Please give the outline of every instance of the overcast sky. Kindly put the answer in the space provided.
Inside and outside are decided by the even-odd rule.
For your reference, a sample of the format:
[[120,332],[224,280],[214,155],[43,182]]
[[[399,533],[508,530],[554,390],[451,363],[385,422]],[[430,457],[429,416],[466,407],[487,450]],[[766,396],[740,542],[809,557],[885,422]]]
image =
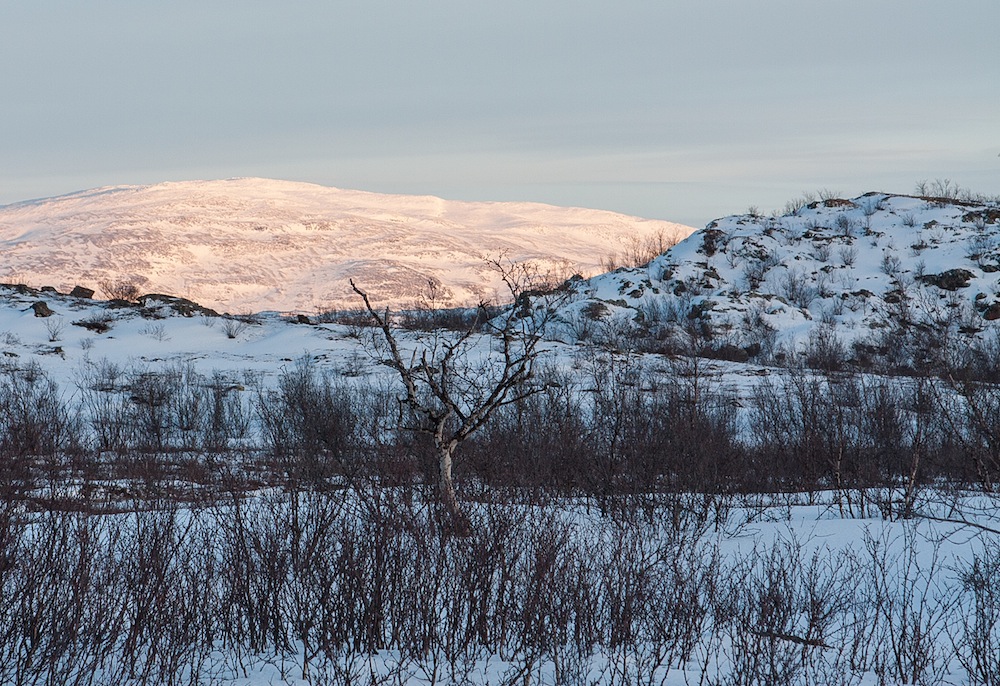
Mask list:
[[578,1],[524,0],[273,1],[35,0],[0,4],[0,204],[104,185],[243,176],[273,177],[381,192],[423,193],[468,200],[526,200],[609,209],[697,225],[749,207],[780,208],[791,197],[824,188],[852,196],[872,189],[911,193],[917,180],[947,178],[976,191],[1000,195],[1000,3],[995,0],[884,0],[811,2],[807,0]]

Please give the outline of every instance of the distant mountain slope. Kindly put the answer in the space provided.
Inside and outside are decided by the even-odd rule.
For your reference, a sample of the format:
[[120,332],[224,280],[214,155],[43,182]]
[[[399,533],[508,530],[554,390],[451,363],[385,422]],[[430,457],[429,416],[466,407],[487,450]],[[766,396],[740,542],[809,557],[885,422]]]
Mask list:
[[645,244],[662,237],[680,239],[694,230],[675,223],[630,217],[606,211],[556,207],[533,203],[477,203],[448,201],[433,197],[385,195],[267,179],[232,179],[104,188],[0,207],[0,281],[68,289],[77,283],[98,290],[101,281],[124,279],[135,281],[141,292],[162,292],[186,297],[210,307],[231,312],[274,310],[300,311],[358,306],[346,282],[352,276],[382,304],[407,307],[419,299],[432,279],[439,287],[438,306],[465,305],[493,296],[500,282],[482,259],[504,253],[509,260],[533,262],[541,272],[564,278],[576,273],[597,274],[603,259],[630,244]]
[[780,217],[742,215],[716,220],[642,268],[620,270],[577,283],[577,300],[563,309],[564,337],[598,337],[626,330],[668,350],[689,345],[735,358],[776,355],[831,353],[864,364],[864,356],[877,353],[903,366],[943,353],[949,343],[994,337],[1000,329],[1000,203],[870,193],[850,200],[834,199],[812,203]]

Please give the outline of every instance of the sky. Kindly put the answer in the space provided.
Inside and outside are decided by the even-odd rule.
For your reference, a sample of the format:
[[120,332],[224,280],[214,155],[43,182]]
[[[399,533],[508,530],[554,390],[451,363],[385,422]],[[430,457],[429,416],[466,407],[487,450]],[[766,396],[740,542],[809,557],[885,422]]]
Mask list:
[[174,1],[128,0],[0,2],[0,204],[108,185],[254,176],[389,193],[426,194],[461,200],[526,200],[598,208],[701,226],[714,218],[755,208],[779,209],[791,198],[823,189],[850,196],[873,190],[912,193],[918,180],[946,179],[979,193],[1000,194],[1000,4],[994,0],[884,0],[811,2],[800,0],[623,0],[586,2],[562,0],[395,0]]

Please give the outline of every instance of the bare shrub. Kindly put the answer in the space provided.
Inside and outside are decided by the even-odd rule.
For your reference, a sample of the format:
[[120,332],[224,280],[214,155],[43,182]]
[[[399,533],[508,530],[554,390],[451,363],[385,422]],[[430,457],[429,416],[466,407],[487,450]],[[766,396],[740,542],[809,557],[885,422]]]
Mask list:
[[801,196],[790,200],[785,204],[784,211],[784,215],[791,215],[798,214],[799,211],[808,205],[816,201],[816,195],[810,192],[804,192]]
[[99,453],[112,452],[122,456],[133,447],[135,426],[132,420],[132,406],[126,391],[127,377],[124,370],[110,362],[103,361],[96,364],[85,367],[77,384],[82,393],[81,408],[91,431],[93,447]]
[[665,232],[662,228],[656,234],[642,238],[636,235],[626,238],[621,251],[611,253],[601,259],[601,269],[606,272],[612,272],[620,268],[631,268],[644,266],[678,243],[680,239],[679,235]]
[[786,271],[781,283],[782,291],[787,300],[796,306],[807,310],[818,295],[818,291],[815,286],[811,283],[808,275],[801,271],[791,269]]
[[908,526],[904,530],[903,551],[897,554],[890,553],[890,541],[866,536],[868,559],[866,567],[870,577],[869,587],[872,595],[869,601],[878,619],[875,629],[873,666],[880,679],[910,684],[940,684],[948,666],[946,646],[938,639],[944,635],[953,600],[939,585],[941,563],[936,546],[931,560],[918,560],[914,527]]
[[844,367],[847,357],[847,350],[842,340],[837,334],[834,326],[822,325],[811,330],[805,351],[806,362],[810,367],[828,372],[839,371]]
[[430,332],[440,330],[463,331],[471,329],[480,330],[485,323],[500,313],[500,309],[487,304],[483,302],[479,307],[467,308],[432,308],[426,307],[413,310],[405,310],[399,313],[396,323],[401,329]]
[[806,561],[802,548],[794,544],[776,544],[762,554],[758,551],[747,561],[728,571],[732,584],[726,597],[716,607],[716,621],[725,627],[732,646],[727,684],[795,684],[807,679],[806,675],[815,672],[833,643],[833,634],[843,623],[842,613],[847,605],[850,586],[831,562],[816,555]]
[[824,263],[828,262],[832,253],[832,247],[830,243],[826,242],[821,242],[813,246],[812,252],[813,258],[820,262]]
[[835,225],[842,237],[847,238],[852,237],[856,229],[856,222],[848,215],[844,213],[837,214],[835,221]]
[[150,323],[140,329],[139,333],[150,337],[157,341],[162,342],[169,340],[169,336],[163,323]]
[[137,433],[143,439],[139,450],[150,452],[163,452],[169,448],[174,426],[171,420],[170,405],[177,390],[176,379],[170,375],[159,373],[155,370],[136,370],[130,373],[127,389],[133,408],[133,420],[136,424]]
[[1000,555],[995,541],[986,541],[983,550],[974,555],[971,561],[962,565],[959,571],[961,583],[961,594],[957,626],[951,627],[949,631],[956,656],[969,677],[970,683],[991,686],[1000,682]]
[[866,226],[870,226],[870,218],[874,216],[878,211],[883,209],[885,205],[885,200],[884,196],[878,195],[867,197],[861,204],[862,213],[866,219]]
[[49,342],[56,342],[61,340],[65,327],[65,321],[63,317],[50,317],[45,319],[45,324]]
[[881,271],[892,279],[898,278],[901,267],[901,261],[899,257],[892,253],[888,252],[884,254],[880,264]]
[[981,267],[988,262],[989,253],[995,249],[995,238],[991,234],[979,233],[970,237],[968,240],[966,253],[969,258],[974,261]]
[[234,317],[222,317],[221,329],[228,339],[236,339],[248,329],[249,323],[243,319]]
[[747,287],[751,291],[757,290],[763,282],[769,270],[781,263],[776,253],[771,252],[761,256],[752,256],[748,258],[744,268],[743,276],[747,283]]
[[934,198],[955,199],[959,197],[961,190],[959,186],[950,179],[946,178],[938,178],[929,182],[924,180],[917,183],[916,188],[918,195],[923,196],[929,196]]
[[856,247],[852,246],[843,246],[838,250],[838,255],[843,265],[849,267],[854,265],[858,255],[858,251]]
[[138,281],[132,278],[120,278],[116,279],[103,279],[97,283],[108,299],[130,302],[136,302],[140,295],[140,287]]
[[46,457],[55,458],[75,448],[79,434],[73,413],[64,400],[57,384],[44,373],[36,363],[22,370],[12,370],[0,376],[0,453],[7,457],[0,469],[16,474],[20,469],[17,465],[32,457]]
[[588,678],[611,684],[658,684],[700,674],[721,684],[858,683],[941,683],[953,655],[975,684],[993,684],[997,674],[996,546],[988,544],[954,574],[908,527],[902,537],[866,535],[863,550],[840,552],[794,539],[756,546],[746,555],[728,557],[704,530],[675,531],[664,508],[645,519],[591,517],[575,505],[559,507],[536,501],[511,505],[512,492],[469,506],[470,536],[443,536],[432,505],[401,490],[360,483],[351,491],[315,488],[235,490],[208,508],[180,508],[165,499],[118,515],[40,511],[27,522],[22,509],[0,500],[0,591],[9,602],[0,603],[0,679],[5,683],[208,683],[250,673],[264,664],[280,665],[285,678],[323,684],[464,683],[487,670],[486,662],[502,663],[506,682]]
[[309,357],[303,357],[292,367],[283,372],[275,389],[269,389],[258,384],[255,390],[254,404],[268,449],[275,458],[285,478],[292,484],[320,482],[345,469],[354,440],[356,419],[352,394],[344,387],[336,384],[317,370]]

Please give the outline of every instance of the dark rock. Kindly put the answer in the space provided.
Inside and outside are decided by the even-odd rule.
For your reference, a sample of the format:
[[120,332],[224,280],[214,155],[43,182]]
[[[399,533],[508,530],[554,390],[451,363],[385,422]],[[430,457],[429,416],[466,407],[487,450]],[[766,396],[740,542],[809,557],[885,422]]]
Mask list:
[[710,311],[715,307],[716,302],[707,300],[693,305],[687,315],[688,319],[708,319],[710,316]]
[[713,256],[717,251],[719,247],[719,243],[726,235],[724,231],[717,229],[706,229],[702,231],[702,246],[698,251],[709,257]]
[[852,201],[847,199],[837,198],[833,198],[822,201],[822,206],[829,208],[839,207],[844,208],[849,208],[853,209],[859,207]]
[[34,312],[34,317],[48,317],[53,315],[54,313],[45,302],[41,301],[32,304],[31,308]]
[[183,298],[162,294],[148,294],[139,297],[138,302],[141,307],[146,308],[168,307],[181,315],[189,317],[199,314],[215,317],[221,316],[216,311],[202,306],[190,300]]
[[111,329],[111,319],[97,316],[84,320],[72,322],[73,326],[78,326],[99,333],[105,333]]
[[962,218],[962,222],[972,223],[977,221],[983,221],[984,223],[993,224],[1000,222],[1000,209],[989,208],[985,208],[982,210],[966,213]]
[[20,295],[36,295],[40,292],[31,288],[24,284],[1,283],[0,288],[9,289]]
[[988,321],[994,321],[1000,318],[1000,303],[994,303],[986,309],[983,315],[983,318]]
[[589,301],[582,309],[582,313],[589,319],[596,321],[602,320],[609,312],[608,307],[603,303],[599,301]]
[[312,323],[309,317],[303,314],[298,314],[296,318],[296,323],[302,324],[311,325]]
[[712,351],[711,357],[721,360],[740,363],[748,362],[750,355],[746,349],[730,344],[725,344]]
[[94,296],[95,292],[93,289],[88,288],[77,285],[72,290],[69,295],[72,297],[87,299],[90,299]]
[[105,302],[105,306],[110,309],[122,309],[139,307],[137,303],[122,299],[112,299]]
[[968,282],[976,275],[965,269],[958,268],[945,271],[939,274],[934,274],[918,276],[916,280],[939,287],[943,290],[952,291],[970,286]]

